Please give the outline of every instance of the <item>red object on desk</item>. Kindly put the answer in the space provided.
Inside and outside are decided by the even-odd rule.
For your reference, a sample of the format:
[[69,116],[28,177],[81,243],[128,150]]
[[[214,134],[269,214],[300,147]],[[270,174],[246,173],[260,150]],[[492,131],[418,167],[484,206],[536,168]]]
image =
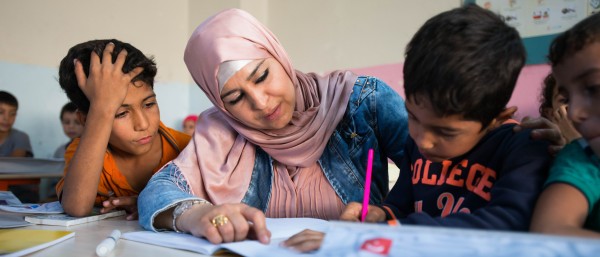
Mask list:
[[366,240],[360,247],[361,251],[364,251],[377,254],[386,256],[389,254],[390,248],[392,244],[392,240],[385,238],[379,237],[381,238],[377,238]]
[[41,183],[39,178],[37,179],[0,179],[0,191],[8,191],[8,187],[14,185],[36,184],[37,184]]

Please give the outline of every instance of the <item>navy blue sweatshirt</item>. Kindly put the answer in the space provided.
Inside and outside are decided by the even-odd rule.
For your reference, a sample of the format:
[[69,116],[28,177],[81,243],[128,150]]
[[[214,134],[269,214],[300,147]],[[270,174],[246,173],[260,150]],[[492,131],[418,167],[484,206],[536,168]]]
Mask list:
[[505,124],[485,135],[475,147],[464,155],[439,163],[433,163],[422,156],[412,138],[408,139],[405,148],[405,157],[400,166],[400,176],[384,202],[384,206],[388,207],[388,217],[392,217],[389,212],[391,210],[401,223],[439,226],[504,230],[528,230],[535,203],[545,181],[551,160],[546,142],[530,140],[530,129],[515,134],[512,130],[515,124]]

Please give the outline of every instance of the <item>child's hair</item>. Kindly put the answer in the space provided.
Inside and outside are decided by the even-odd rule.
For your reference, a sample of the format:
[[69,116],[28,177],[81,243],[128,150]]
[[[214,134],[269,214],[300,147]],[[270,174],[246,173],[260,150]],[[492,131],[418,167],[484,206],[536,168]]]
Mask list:
[[563,61],[565,57],[569,56],[582,49],[589,44],[595,42],[600,39],[600,13],[597,13],[581,21],[568,30],[564,32],[554,39],[551,44],[548,58],[553,67],[555,66]]
[[74,59],[79,60],[83,66],[86,76],[89,76],[90,56],[92,51],[102,57],[102,53],[106,45],[110,42],[114,43],[115,47],[112,53],[112,62],[114,62],[123,48],[127,51],[127,56],[122,71],[127,73],[138,67],[142,67],[143,71],[132,80],[132,82],[140,81],[144,82],[153,88],[154,78],[157,71],[156,64],[151,57],[146,57],[141,51],[129,44],[113,39],[108,39],[104,40],[94,40],[78,44],[70,48],[66,56],[62,59],[59,69],[59,83],[62,89],[66,92],[67,96],[77,107],[79,111],[88,114],[90,102],[78,85],[74,69]]
[[418,97],[427,97],[431,104],[434,112],[441,116],[460,114],[464,119],[481,122],[484,128],[505,108],[511,96],[521,69],[525,61],[525,50],[517,30],[509,26],[496,14],[475,5],[467,5],[440,14],[430,19],[422,26],[409,43],[406,49],[404,68],[404,87],[406,97],[418,103]]
[[547,118],[544,110],[554,108],[553,104],[554,94],[554,90],[556,87],[556,81],[554,77],[552,74],[548,74],[545,78],[543,82],[542,95],[541,93],[540,100],[540,105],[539,110],[540,116]]
[[60,119],[62,122],[63,117],[66,112],[74,113],[77,111],[77,107],[74,103],[70,102],[67,102],[62,108],[60,114]]
[[193,121],[195,123],[197,122],[198,116],[199,115],[195,115],[191,114],[193,115],[188,115],[183,121],[182,123],[185,124],[185,122],[187,122],[189,120]]
[[18,101],[15,96],[10,93],[6,91],[0,91],[0,103],[3,103],[18,108]]
[[544,79],[544,83],[542,87],[542,93],[540,96],[540,116],[547,118],[551,118],[550,117],[546,117],[546,113],[544,110],[552,109],[556,106],[552,106],[554,105],[554,89],[556,89],[556,80],[552,74],[552,73],[548,74]]

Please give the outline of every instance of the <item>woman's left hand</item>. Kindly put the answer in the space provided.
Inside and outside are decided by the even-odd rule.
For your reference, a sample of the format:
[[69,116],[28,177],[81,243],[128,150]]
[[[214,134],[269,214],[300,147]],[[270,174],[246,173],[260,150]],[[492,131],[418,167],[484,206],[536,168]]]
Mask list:
[[312,230],[307,229],[291,237],[282,243],[282,246],[292,249],[299,252],[307,252],[314,251],[319,249],[321,245],[325,235],[324,233]]
[[120,197],[111,197],[107,200],[102,203],[103,207],[101,210],[101,213],[106,213],[112,210],[117,208],[125,210],[128,213],[127,220],[134,220],[138,219],[137,196],[124,196]]

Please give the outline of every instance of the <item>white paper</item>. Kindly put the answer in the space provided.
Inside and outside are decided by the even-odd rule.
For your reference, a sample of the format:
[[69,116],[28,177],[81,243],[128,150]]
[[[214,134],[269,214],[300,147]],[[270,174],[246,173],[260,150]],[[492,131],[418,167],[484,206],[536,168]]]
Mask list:
[[64,211],[61,205],[58,201],[46,203],[40,205],[38,204],[24,204],[17,206],[8,206],[0,205],[0,210],[16,213],[35,214],[56,214],[63,213]]
[[[442,256],[446,257],[461,256],[502,256],[506,257],[527,256],[592,256],[597,257],[600,252],[600,240],[596,240],[573,237],[564,237],[518,232],[507,232],[484,230],[443,228],[438,227],[416,226],[405,225],[398,227],[364,225],[357,223],[351,223],[331,222],[331,227],[327,233],[320,250],[314,255],[325,256],[346,256],[350,257],[383,256]],[[376,254],[369,251],[369,247],[364,247],[367,241],[381,240],[382,239],[391,241],[388,254]]]
[[0,206],[5,205],[20,205],[22,204],[20,200],[10,191],[0,191]]
[[162,232],[158,233],[150,231],[145,231],[131,232],[123,234],[122,238],[128,240],[162,246],[172,248],[191,251],[209,255],[222,248],[247,256],[272,256],[276,253],[283,253],[288,256],[296,255],[297,254],[285,248],[279,246],[279,243],[293,235],[305,229],[309,229],[319,231],[324,231],[328,229],[329,223],[324,220],[309,218],[294,218],[272,219],[268,218],[266,221],[267,227],[271,232],[271,241],[269,245],[265,245],[253,240],[215,245],[202,238],[198,238],[191,235],[172,232]]

